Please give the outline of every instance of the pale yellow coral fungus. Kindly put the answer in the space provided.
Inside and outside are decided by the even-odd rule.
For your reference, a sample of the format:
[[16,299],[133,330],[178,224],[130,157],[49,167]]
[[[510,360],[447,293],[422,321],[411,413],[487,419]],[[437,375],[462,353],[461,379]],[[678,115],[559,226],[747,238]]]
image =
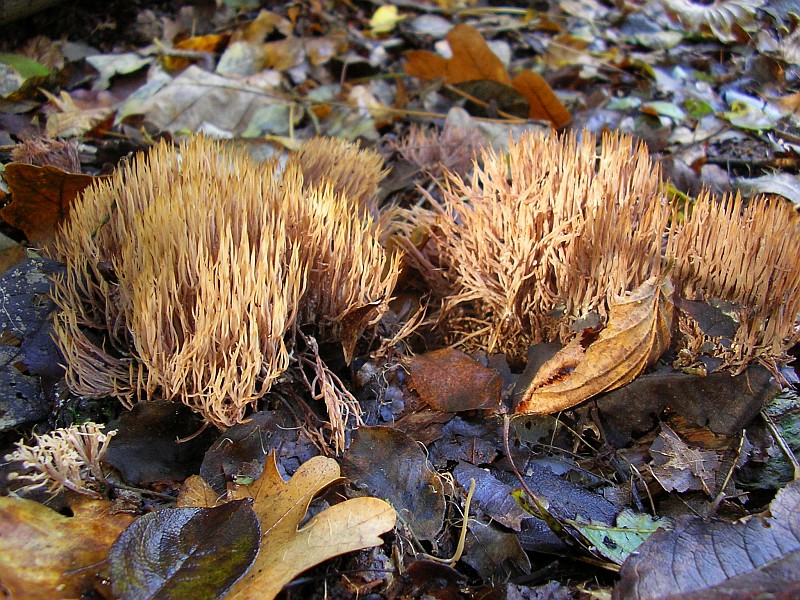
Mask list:
[[8,479],[25,482],[17,491],[30,491],[43,488],[54,494],[63,489],[68,489],[78,493],[95,497],[102,497],[101,488],[106,482],[100,462],[108,447],[111,438],[117,431],[103,432],[103,427],[91,422],[55,430],[47,434],[38,435],[34,434],[34,445],[17,442],[15,451],[5,456],[7,461],[20,461],[24,469],[31,469],[30,473],[12,473]]
[[[669,212],[659,192],[659,172],[649,159],[646,149],[621,135],[604,135],[598,155],[595,138],[586,132],[580,141],[573,134],[562,137],[526,133],[503,154],[485,149],[470,180],[448,173],[442,190],[443,202],[435,219],[417,214],[414,219],[431,227],[440,265],[452,288],[445,300],[445,312],[454,315],[461,306],[474,306],[470,336],[491,351],[501,350],[519,356],[532,343],[566,336],[571,323],[593,311],[605,317],[608,299],[634,288],[661,270],[660,245]],[[431,279],[439,275],[427,269]]]
[[703,340],[715,345],[713,353],[736,371],[742,370],[751,360],[757,359],[772,370],[789,359],[787,351],[800,340],[800,327],[797,318],[800,313],[800,254],[797,249],[800,238],[800,217],[795,207],[783,199],[758,197],[746,202],[738,195],[717,199],[704,192],[690,208],[684,221],[677,220],[667,248],[667,258],[674,262],[673,277],[679,295],[690,300],[708,301],[714,299],[732,302],[738,327],[733,339],[728,341],[693,339],[703,337],[696,328],[686,328],[682,342],[686,347],[699,346]]
[[[259,165],[243,152],[199,136],[176,148],[163,143],[144,155],[139,155],[108,180],[91,187],[74,209],[57,242],[56,251],[68,268],[54,295],[61,310],[57,318],[56,337],[66,359],[67,381],[76,392],[91,396],[116,395],[129,407],[136,399],[158,397],[182,401],[217,426],[229,426],[243,417],[289,366],[292,333],[302,324],[328,333],[348,311],[368,306],[369,317],[361,329],[380,318],[396,281],[399,259],[389,259],[377,242],[380,230],[362,208],[382,173],[350,179],[337,171],[337,182],[326,180],[321,160],[311,182],[304,180],[303,161],[293,155],[282,168],[277,161]],[[339,155],[351,158],[356,150],[343,142],[329,142],[324,148],[333,164]],[[359,163],[376,169],[379,164],[374,157]]]
[[[787,350],[800,340],[800,255],[797,250],[800,222],[797,209],[781,199],[754,198],[747,204],[739,196],[717,199],[704,192],[687,212],[685,220],[671,210],[663,194],[659,167],[651,161],[645,147],[620,134],[603,135],[598,148],[596,137],[584,132],[583,137],[525,134],[503,154],[483,150],[481,161],[468,181],[446,172],[440,202],[429,195],[432,209],[407,212],[408,223],[396,228],[403,233],[409,261],[421,271],[443,303],[443,320],[454,342],[522,356],[529,345],[544,340],[568,341],[580,327],[605,325],[610,303],[654,276],[674,278],[676,297],[706,302],[716,299],[734,303],[738,330],[732,339],[710,339],[684,310],[678,309],[678,347],[696,359],[699,353],[709,353],[737,372],[755,359],[774,370],[788,359]],[[430,238],[425,246],[412,243],[410,234],[426,228]]]

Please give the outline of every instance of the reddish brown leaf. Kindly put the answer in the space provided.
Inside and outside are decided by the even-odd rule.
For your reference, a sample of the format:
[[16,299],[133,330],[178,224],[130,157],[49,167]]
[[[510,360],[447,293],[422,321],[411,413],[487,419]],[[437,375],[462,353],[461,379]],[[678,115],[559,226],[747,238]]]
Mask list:
[[[470,26],[461,24],[453,28],[446,37],[452,51],[452,58],[447,60],[437,54],[425,51],[411,51],[406,54],[405,73],[425,81],[440,78],[451,84],[463,84],[467,82],[492,82],[513,88],[525,98],[528,104],[527,114],[528,118],[549,120],[556,128],[564,127],[571,119],[571,115],[559,100],[545,80],[539,75],[530,71],[521,72],[512,80],[499,58],[493,53],[478,30]],[[482,101],[497,103],[503,111],[515,114],[514,110],[503,109],[503,100],[507,100],[507,94],[498,95],[492,98],[480,97]]]
[[571,115],[557,97],[549,85],[539,74],[526,70],[517,74],[512,81],[512,86],[524,96],[529,104],[529,112],[528,117],[532,119],[539,119],[550,120],[556,128],[561,128],[571,120]]
[[505,68],[500,60],[491,50],[478,30],[468,25],[461,24],[456,26],[447,34],[446,38],[452,51],[452,57],[447,63],[447,78],[449,83],[458,83],[485,79],[502,83],[511,86],[511,80]]
[[12,203],[0,210],[0,216],[11,225],[23,231],[30,243],[43,246],[51,241],[57,227],[67,216],[72,203],[79,194],[97,178],[88,175],[68,173],[51,166],[40,167],[21,163],[10,163],[5,166],[5,178],[12,196]]
[[409,386],[417,392],[422,400],[435,409],[445,412],[455,412],[479,409],[498,409],[502,387],[502,379],[497,371],[484,367],[462,352],[452,349],[443,349],[412,357],[407,363],[410,380]]
[[439,78],[447,79],[447,60],[435,53],[427,51],[417,50],[413,50],[406,53],[406,57],[405,72],[409,75],[427,81]]

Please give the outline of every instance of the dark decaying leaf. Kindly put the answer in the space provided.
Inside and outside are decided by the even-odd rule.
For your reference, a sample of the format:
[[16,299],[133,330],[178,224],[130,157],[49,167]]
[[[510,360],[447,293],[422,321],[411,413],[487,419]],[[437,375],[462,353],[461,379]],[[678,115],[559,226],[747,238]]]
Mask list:
[[413,587],[408,592],[406,597],[415,598],[430,597],[439,600],[459,600],[464,597],[459,588],[463,585],[463,576],[455,569],[447,565],[428,560],[417,560],[408,565],[407,573]]
[[459,485],[466,489],[470,488],[470,480],[474,478],[476,485],[472,500],[473,505],[501,524],[516,531],[521,530],[521,522],[529,517],[528,513],[519,506],[511,495],[513,487],[504,483],[485,470],[470,464],[461,462],[452,473]]
[[695,517],[680,518],[673,531],[657,531],[623,564],[620,583],[614,588],[613,598],[619,600],[730,598],[748,598],[767,597],[796,598],[800,588],[798,576],[800,572],[800,482],[794,481],[778,493],[770,506],[769,513],[734,523],[708,521]]
[[417,392],[422,400],[435,409],[445,412],[456,412],[480,409],[495,410],[499,409],[503,380],[496,370],[484,367],[462,352],[448,348],[414,356],[408,360],[406,366],[410,378],[409,387]]
[[467,102],[465,107],[471,115],[486,117],[494,117],[505,114],[520,118],[526,118],[529,111],[529,104],[521,93],[508,85],[499,82],[488,80],[464,81],[452,86],[465,95]]
[[738,324],[730,315],[736,308],[734,303],[717,300],[706,302],[699,302],[676,298],[675,304],[677,308],[694,318],[705,335],[713,337],[722,337],[732,340],[738,329]]
[[474,569],[485,579],[497,578],[501,580],[507,579],[509,574],[517,572],[528,573],[531,567],[530,561],[520,544],[518,536],[512,533],[502,531],[496,526],[471,520],[465,546],[463,561]]
[[[123,412],[119,418],[109,424],[109,428],[119,431],[113,439],[103,460],[118,470],[129,485],[141,486],[153,483],[180,481],[198,471],[204,450],[208,446],[214,434],[212,428],[208,428],[199,435],[195,435],[202,426],[202,421],[185,406],[175,402],[143,402],[134,406],[132,410]],[[181,443],[178,438],[192,438]]]
[[112,547],[108,557],[114,594],[123,600],[166,599],[212,599],[220,597],[245,573],[253,562],[258,551],[261,527],[249,501],[241,500],[227,503],[215,508],[177,508],[165,509],[143,516],[126,529]]
[[[547,500],[550,513],[559,520],[583,518],[599,523],[613,524],[619,511],[609,500],[594,492],[557,474],[552,468],[554,463],[545,459],[535,459],[527,462],[522,470],[528,487],[541,497]],[[510,473],[501,474],[512,484],[516,485],[516,478]]]
[[206,452],[199,473],[218,494],[224,494],[228,483],[239,477],[258,479],[262,474],[267,456],[274,450],[280,453],[282,466],[290,465],[297,467],[319,453],[302,430],[297,428],[290,414],[282,409],[270,411],[260,411],[248,416],[245,422],[236,424],[226,430]]
[[499,439],[496,425],[496,421],[483,419],[472,421],[468,421],[456,415],[442,429],[442,437],[428,446],[429,459],[437,468],[446,466],[450,462],[464,461],[473,464],[491,464],[497,457],[502,444]]
[[658,424],[658,415],[668,406],[677,413],[696,424],[709,427],[715,434],[734,435],[750,422],[759,412],[763,404],[780,391],[768,370],[758,366],[751,366],[743,373],[734,377],[725,372],[716,372],[703,377],[681,373],[667,365],[639,377],[628,385],[604,395],[597,400],[597,407],[608,442],[620,448],[630,443],[633,436],[653,429]]
[[424,451],[415,441],[405,434],[389,427],[360,427],[354,434],[351,446],[342,459],[342,473],[355,484],[364,488],[373,496],[387,500],[416,536],[421,539],[432,540],[442,528],[445,508],[443,484],[438,474],[429,467]]
[[653,457],[652,468],[653,476],[666,491],[670,492],[703,491],[712,496],[716,488],[716,476],[721,464],[721,456],[713,450],[703,450],[691,447],[685,442],[666,424],[662,423],[662,431],[650,447],[650,453]]

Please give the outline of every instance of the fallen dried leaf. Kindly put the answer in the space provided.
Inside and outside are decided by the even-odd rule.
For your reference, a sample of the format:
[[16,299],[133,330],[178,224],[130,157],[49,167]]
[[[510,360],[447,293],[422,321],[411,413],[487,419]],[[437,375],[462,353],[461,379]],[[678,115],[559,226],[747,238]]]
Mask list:
[[207,55],[211,60],[217,52],[221,52],[227,44],[230,37],[228,34],[214,34],[201,36],[191,37],[174,44],[175,50],[194,53],[198,56],[190,58],[185,56],[167,54],[161,58],[161,64],[169,73],[176,73],[183,70],[193,63],[198,61],[203,55]]
[[766,514],[733,523],[714,521],[709,522],[695,516],[679,519],[673,531],[657,531],[626,560],[621,569],[621,580],[614,589],[612,598],[618,600],[681,599],[700,600],[710,598],[752,598],[767,597],[796,598],[800,588],[797,575],[800,564],[800,482],[794,481],[777,494]]
[[67,517],[37,502],[13,497],[0,497],[0,589],[11,598],[24,598],[28,600],[60,598],[79,598],[86,592],[93,591],[95,581],[112,544],[120,534],[136,518],[126,514],[111,514],[111,502],[103,500],[81,500],[71,506],[74,516]]
[[511,86],[511,78],[500,60],[489,47],[478,30],[468,25],[458,24],[447,34],[446,39],[452,51],[452,57],[447,63],[447,80],[452,84],[485,79]]
[[[524,71],[518,74],[512,79],[500,60],[489,47],[478,30],[468,25],[458,24],[445,36],[452,51],[452,58],[446,60],[437,54],[426,51],[411,51],[406,54],[405,72],[424,81],[440,78],[453,85],[489,81],[499,83],[514,89],[525,97],[528,103],[527,118],[548,120],[557,128],[564,126],[571,120],[571,115],[561,103],[545,80],[539,75],[529,71]],[[501,105],[505,94],[499,94],[493,98],[480,97],[480,100],[488,103],[491,100]]]
[[703,450],[690,446],[684,441],[666,424],[662,423],[661,427],[662,431],[650,447],[649,452],[653,458],[652,469],[653,476],[667,492],[676,491],[681,492],[701,490],[712,497],[717,487],[716,481],[717,474],[722,462],[721,456],[713,450]]
[[303,464],[288,482],[279,475],[274,455],[265,466],[264,474],[252,484],[235,487],[228,495],[234,499],[251,498],[263,532],[260,549],[253,567],[231,590],[227,598],[238,600],[249,598],[263,600],[275,597],[283,587],[301,572],[326,560],[344,553],[379,545],[382,541],[379,535],[393,529],[397,517],[389,504],[376,498],[355,498],[333,506],[316,515],[302,527],[298,528],[312,498],[321,490],[339,480],[339,467],[335,460],[323,457],[315,457]]
[[691,31],[698,32],[709,30],[720,42],[735,42],[738,38],[735,25],[745,31],[756,31],[759,25],[757,18],[758,9],[764,4],[764,0],[715,0],[711,2],[694,2],[690,0],[662,0],[663,6]]
[[671,297],[673,284],[666,278],[651,277],[635,290],[629,293],[610,306],[608,322],[597,338],[586,346],[581,343],[582,335],[544,364],[525,392],[515,412],[519,414],[546,414],[569,408],[599,393],[615,389],[629,383],[649,365],[654,363],[669,346],[674,306]]
[[30,243],[40,246],[47,245],[53,238],[56,228],[68,215],[71,204],[81,192],[98,178],[87,175],[68,173],[51,166],[36,166],[19,163],[10,163],[5,166],[5,178],[12,195],[12,203],[0,210],[0,216],[11,225],[23,231]]
[[411,357],[406,364],[410,379],[409,387],[417,392],[421,399],[430,406],[443,412],[457,412],[483,409],[495,410],[499,408],[503,382],[499,373],[495,370],[482,366],[463,352],[447,348]]
[[529,118],[549,119],[556,128],[561,128],[571,121],[572,116],[560,101],[542,76],[529,70],[518,73],[512,80],[512,86],[524,96],[529,104]]

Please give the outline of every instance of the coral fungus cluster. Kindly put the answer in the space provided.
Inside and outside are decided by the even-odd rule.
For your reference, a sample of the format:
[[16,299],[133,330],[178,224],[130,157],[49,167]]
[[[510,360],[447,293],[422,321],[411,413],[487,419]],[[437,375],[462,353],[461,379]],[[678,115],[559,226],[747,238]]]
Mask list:
[[[407,261],[428,281],[432,297],[440,301],[439,321],[450,341],[519,358],[536,342],[559,340],[565,344],[585,329],[596,331],[609,324],[610,308],[643,284],[671,278],[678,300],[730,303],[736,331],[725,338],[704,329],[678,304],[676,345],[690,361],[708,353],[736,372],[755,359],[776,370],[800,335],[796,320],[800,305],[800,261],[796,250],[800,221],[796,209],[777,200],[699,197],[691,207],[671,207],[664,195],[660,173],[643,146],[620,134],[604,134],[600,143],[586,131],[582,136],[525,134],[505,152],[483,149],[471,175],[464,177],[445,168],[439,196],[426,193],[430,208],[378,210],[373,198],[384,172],[379,157],[338,140],[314,139],[284,162],[256,163],[243,152],[198,136],[178,148],[163,144],[127,164],[110,179],[89,189],[61,232],[55,248],[68,269],[56,286],[57,338],[66,360],[68,384],[80,394],[118,396],[127,407],[138,399],[158,396],[183,402],[221,428],[242,419],[288,368],[298,347],[316,354],[316,336],[340,341],[346,361],[352,360],[358,338],[384,314],[400,272],[401,254],[384,249],[382,239],[405,249]],[[341,448],[345,414],[358,407],[318,355],[296,362],[315,369],[314,378],[301,377],[326,404],[336,444]],[[382,226],[404,214],[406,221]],[[422,230],[425,243],[414,238]]]
[[633,148],[630,139],[605,135],[598,155],[594,136],[587,134],[579,141],[573,134],[563,137],[526,134],[503,155],[486,149],[470,180],[446,172],[442,205],[432,202],[434,209],[426,213],[416,212],[412,217],[416,224],[431,227],[438,263],[425,262],[422,255],[412,253],[412,259],[430,280],[444,276],[447,283],[434,286],[445,290],[444,310],[453,317],[448,323],[457,330],[469,330],[478,346],[522,356],[530,344],[567,336],[572,323],[594,311],[606,317],[608,299],[633,289],[661,270],[661,236],[668,222],[669,210],[662,200],[659,174],[643,146]]
[[[366,311],[359,331],[348,333],[344,351],[351,356],[356,337],[384,311],[398,274],[400,258],[386,253],[378,241],[380,230],[364,206],[383,175],[376,157],[344,142],[312,142],[282,165],[277,161],[259,165],[244,152],[199,136],[177,148],[163,143],[125,165],[113,177],[90,188],[73,210],[56,243],[56,253],[66,264],[66,276],[57,283],[54,297],[61,309],[56,322],[57,340],[66,359],[68,384],[78,393],[94,396],[113,395],[129,406],[138,399],[157,396],[183,402],[213,424],[224,427],[241,420],[289,366],[294,333],[304,328],[336,336],[345,315],[359,308]],[[327,393],[329,414],[344,409]]]
[[409,260],[420,270],[442,302],[442,322],[452,341],[523,357],[529,345],[542,341],[567,341],[584,327],[601,327],[606,322],[610,303],[652,277],[669,276],[674,280],[677,297],[703,301],[723,300],[734,303],[737,332],[731,339],[711,339],[684,313],[678,315],[682,325],[676,344],[696,357],[706,349],[736,372],[755,359],[773,369],[786,360],[786,351],[800,339],[796,318],[800,309],[800,265],[796,242],[800,237],[800,216],[787,202],[754,197],[746,207],[740,198],[702,196],[681,216],[684,206],[671,208],[664,195],[660,173],[643,146],[620,134],[604,134],[598,150],[595,137],[585,132],[582,137],[525,134],[503,154],[484,149],[470,179],[445,171],[441,203],[429,196],[431,209],[410,211],[406,228],[429,232],[425,246],[405,241]]

